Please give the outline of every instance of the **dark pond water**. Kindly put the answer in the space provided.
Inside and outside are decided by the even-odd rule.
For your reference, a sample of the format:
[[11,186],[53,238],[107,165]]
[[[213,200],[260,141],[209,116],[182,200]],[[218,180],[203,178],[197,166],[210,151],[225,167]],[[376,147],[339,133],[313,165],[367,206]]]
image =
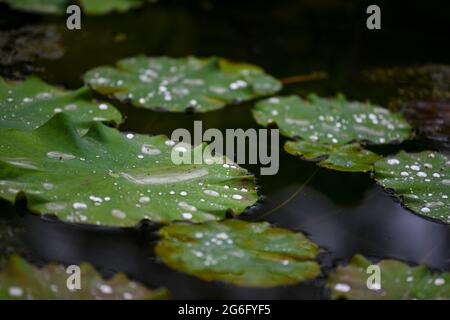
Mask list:
[[[32,69],[48,82],[74,89],[81,85],[81,76],[86,70],[101,64],[112,64],[118,59],[136,54],[182,56],[191,54],[202,56],[219,55],[235,60],[242,60],[258,64],[277,77],[282,78],[318,71],[327,72],[329,79],[286,85],[283,94],[315,92],[324,96],[342,92],[352,99],[367,99],[383,104],[395,93],[394,89],[367,82],[360,73],[372,67],[401,66],[426,63],[449,63],[448,13],[450,9],[448,1],[432,1],[422,4],[382,1],[383,28],[380,32],[365,30],[365,9],[368,5],[362,1],[230,1],[227,6],[207,1],[194,1],[184,5],[174,1],[150,6],[127,14],[83,18],[81,31],[64,30],[65,20],[61,17],[43,17],[13,12],[0,5],[0,26],[2,31],[27,25],[56,26],[61,36],[61,57],[56,59],[39,58],[34,62],[0,68],[3,74],[17,75]],[[400,259],[414,264],[423,263],[436,270],[450,270],[450,226],[421,218],[405,209],[373,182],[368,174],[348,174],[318,168],[312,163],[302,161],[281,151],[280,170],[277,176],[257,176],[263,198],[258,205],[244,214],[241,218],[249,221],[268,220],[275,225],[304,232],[324,249],[320,259],[324,273],[359,252],[376,260],[385,257]],[[121,271],[151,287],[167,286],[174,298],[328,298],[324,277],[305,284],[271,289],[249,289],[218,283],[207,283],[169,269],[155,259],[153,251],[158,225],[147,224],[131,229],[112,229],[71,225],[49,217],[40,217],[27,212],[24,203],[14,206],[2,201],[0,205],[0,252],[19,253],[38,264],[55,261],[67,264],[90,262],[107,276]],[[170,135],[174,128],[192,128],[194,120],[203,120],[204,127],[229,128],[257,127],[250,113],[252,104],[248,103],[201,115],[159,113],[117,105],[126,118],[120,129],[142,133]],[[378,150],[383,153],[394,152],[399,149],[420,150],[427,148],[426,140]],[[42,41],[28,41],[38,51]],[[251,165],[250,170],[257,174],[260,168]]]

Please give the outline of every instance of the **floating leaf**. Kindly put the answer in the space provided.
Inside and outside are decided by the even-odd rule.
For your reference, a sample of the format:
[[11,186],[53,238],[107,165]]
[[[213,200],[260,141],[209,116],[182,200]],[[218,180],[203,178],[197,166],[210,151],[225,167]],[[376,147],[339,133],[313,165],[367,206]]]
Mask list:
[[54,300],[52,299],[66,300],[139,300],[168,299],[168,292],[164,289],[160,289],[152,291],[137,283],[129,280],[123,273],[116,274],[112,279],[105,281],[90,264],[84,263],[80,265],[80,290],[70,290],[67,285],[70,274],[66,273],[66,268],[60,265],[52,264],[48,265],[41,269],[36,268],[17,256],[11,256],[5,269],[0,274],[0,299]]
[[66,91],[50,86],[39,79],[34,77],[31,77],[24,81],[16,83],[8,83],[0,77],[0,128],[34,129],[42,125],[56,113],[65,112],[71,119],[77,123],[78,127],[85,127],[93,121],[110,121],[117,124],[121,122],[121,115],[119,111],[109,104],[103,103],[96,103],[90,99],[88,89],[84,87],[75,91]]
[[190,150],[186,147],[169,140],[164,136],[150,136],[125,134],[99,123],[93,123],[88,132],[83,136],[79,135],[68,117],[64,114],[57,114],[46,124],[30,132],[10,129],[0,129],[0,196],[13,203],[19,195],[26,195],[29,209],[35,212],[56,214],[60,218],[66,221],[115,226],[132,226],[145,218],[155,221],[168,222],[175,220],[189,220],[199,222],[209,220],[223,219],[227,211],[239,213],[256,202],[257,196],[254,186],[254,177],[245,170],[233,164],[206,164],[218,160],[213,158],[206,158],[203,164],[184,164],[176,165],[172,162],[171,153],[174,147],[174,153],[190,152],[195,153],[197,149]]
[[306,160],[320,161],[317,164],[326,168],[342,171],[357,172],[366,172],[372,170],[372,164],[376,161],[382,158],[378,155],[370,151],[364,149],[357,143],[353,143],[345,145],[317,144],[302,140],[296,141],[288,141],[285,145],[285,149],[288,153],[300,156]]
[[2,0],[10,5],[13,9],[31,12],[45,13],[50,14],[64,14],[68,5],[69,5],[69,0]]
[[280,90],[281,86],[280,82],[263,72],[263,70],[255,66],[247,64],[237,64],[215,57],[204,59],[192,57],[174,59],[166,57],[152,58],[139,56],[122,60],[117,63],[116,68],[105,66],[99,67],[87,72],[84,77],[86,84],[99,93],[106,95],[111,95],[122,101],[130,101],[134,106],[174,112],[181,112],[187,110],[193,110],[203,112],[219,109],[230,103],[248,100],[258,97],[272,94]]
[[162,238],[156,247],[156,254],[171,268],[182,271],[208,281],[217,280],[228,282],[239,286],[260,287],[270,287],[291,284],[314,278],[320,273],[320,267],[314,260],[318,252],[318,247],[302,234],[279,228],[272,228],[267,222],[257,223],[250,223],[238,220],[226,220],[222,222],[212,222],[201,224],[176,223],[162,228],[160,234]]
[[450,273],[436,274],[431,272],[423,265],[411,267],[404,263],[394,260],[383,260],[376,265],[380,268],[381,276],[381,281],[378,288],[376,284],[372,284],[369,290],[367,284],[369,275],[367,269],[372,263],[360,255],[355,255],[347,266],[338,266],[335,272],[329,275],[328,285],[332,291],[332,298],[337,299],[343,298],[348,299],[361,299],[365,300],[384,299],[390,300],[429,299],[450,299]]
[[374,164],[375,178],[379,184],[386,188],[392,189],[402,200],[404,205],[420,215],[450,223],[450,161],[445,155],[428,151],[414,154],[408,153],[402,151],[395,156],[380,160]]
[[[66,14],[66,8],[71,4],[77,4],[77,1],[67,0],[3,0],[7,3],[14,9],[25,11],[50,14]],[[114,11],[121,12],[125,12],[129,10],[143,5],[147,1],[143,0],[107,0],[109,1],[101,0],[79,0],[83,13],[91,15],[105,14]]]
[[411,135],[411,128],[401,115],[392,113],[383,108],[366,103],[354,102],[347,101],[342,95],[333,99],[321,98],[311,94],[306,101],[297,96],[281,97],[274,97],[258,102],[253,110],[253,114],[257,122],[264,126],[276,123],[283,135],[297,140],[293,142],[288,142],[285,146],[285,150],[291,154],[300,155],[309,160],[323,160],[318,164],[329,168],[342,171],[369,171],[372,163],[379,159],[378,155],[362,148],[354,141],[382,144],[403,141]]
[[404,141],[411,135],[411,128],[400,114],[394,114],[383,108],[366,103],[354,102],[347,101],[342,95],[333,99],[321,98],[311,94],[307,101],[295,96],[270,98],[257,103],[253,113],[255,118],[259,124],[266,126],[272,123],[277,124],[283,134],[292,138],[298,137],[314,143],[344,144],[354,141],[365,141],[377,144],[381,144]]

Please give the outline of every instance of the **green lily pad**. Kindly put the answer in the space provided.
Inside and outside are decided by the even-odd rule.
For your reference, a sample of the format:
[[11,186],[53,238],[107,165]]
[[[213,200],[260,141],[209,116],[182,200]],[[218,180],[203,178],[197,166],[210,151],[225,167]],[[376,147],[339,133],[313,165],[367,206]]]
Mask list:
[[[3,0],[7,3],[14,9],[25,11],[49,14],[56,14],[60,15],[66,13],[66,8],[72,4],[78,4],[78,1],[64,0]],[[83,13],[90,15],[97,15],[109,13],[114,11],[121,12],[125,12],[129,10],[143,5],[147,1],[143,0],[110,0],[106,1],[102,0],[79,0]]]
[[367,282],[371,273],[367,273],[367,269],[372,263],[360,255],[355,255],[347,266],[338,266],[335,272],[331,273],[328,280],[328,286],[331,290],[333,299],[353,299],[372,300],[385,299],[390,300],[431,299],[450,299],[450,273],[435,274],[429,271],[426,266],[421,265],[415,267],[411,267],[402,262],[394,260],[383,260],[377,264],[380,269],[380,287],[373,286],[372,289],[368,289]]
[[295,139],[286,143],[285,150],[293,155],[299,155],[308,160],[320,161],[319,165],[340,171],[365,172],[371,170],[371,165],[381,157],[374,153],[362,148],[359,143],[383,144],[403,141],[411,135],[411,129],[409,125],[400,114],[394,114],[383,108],[366,103],[350,102],[340,95],[332,99],[318,97],[311,94],[306,101],[297,96],[274,97],[258,102],[253,110],[254,117],[259,124],[265,126],[276,124],[283,135]]
[[50,14],[64,14],[68,5],[69,5],[69,0],[3,0],[8,4],[14,9],[23,11],[43,13]]
[[156,247],[156,254],[171,268],[182,271],[208,281],[219,280],[241,286],[256,287],[269,287],[291,284],[314,278],[320,273],[320,267],[314,260],[318,252],[318,247],[302,234],[279,228],[273,228],[267,222],[257,223],[250,223],[238,220],[226,220],[222,222],[212,222],[200,224],[177,223],[163,227],[159,232],[162,238]]
[[396,155],[376,162],[374,166],[376,181],[381,185],[386,188],[392,189],[398,197],[400,197],[405,206],[417,213],[426,217],[450,223],[450,160],[444,155],[439,153],[428,151],[417,153],[407,153],[403,151]]
[[353,143],[345,145],[317,144],[308,141],[300,140],[295,141],[287,141],[284,147],[287,152],[291,154],[301,156],[303,159],[311,161],[318,161],[318,165],[323,167],[340,171],[357,172],[367,172],[372,170],[372,166],[374,162],[382,158],[382,157],[370,151],[364,149],[357,143]]
[[75,91],[66,91],[50,86],[39,79],[35,77],[31,77],[22,82],[14,83],[8,82],[0,77],[0,128],[33,129],[39,127],[47,121],[56,113],[64,112],[75,122],[79,128],[84,128],[93,121],[111,122],[119,124],[122,118],[120,112],[111,105],[106,103],[98,103],[90,99],[89,91],[85,86]]
[[65,221],[114,226],[133,226],[144,218],[160,222],[169,222],[175,220],[188,220],[198,222],[223,219],[228,211],[238,214],[258,200],[254,185],[254,177],[244,169],[232,164],[219,164],[215,158],[206,158],[202,164],[184,164],[176,165],[172,162],[171,153],[196,152],[194,147],[190,152],[188,147],[169,140],[164,136],[148,136],[129,133],[125,134],[94,121],[87,134],[80,136],[69,118],[64,113],[56,115],[44,125],[30,132],[11,129],[0,129],[0,197],[12,202],[22,195],[26,195],[28,207],[34,212],[54,214]]
[[166,57],[150,58],[143,56],[139,56],[121,60],[117,63],[115,68],[107,66],[97,67],[87,72],[84,77],[85,83],[94,90],[105,95],[111,95],[121,101],[130,102],[137,107],[175,112],[182,112],[186,110],[194,110],[200,112],[205,112],[219,109],[230,103],[249,100],[258,97],[269,95],[281,90],[281,83],[274,78],[264,73],[262,69],[250,64],[236,64],[220,58],[215,57],[204,59],[192,57],[174,59]]
[[15,300],[20,300],[24,299],[31,300],[72,300],[143,300],[168,299],[168,292],[164,289],[160,289],[152,291],[138,283],[131,281],[122,273],[116,274],[112,279],[105,281],[101,276],[90,264],[84,263],[80,265],[80,290],[70,290],[67,286],[68,279],[71,274],[66,273],[66,268],[60,265],[52,264],[48,265],[41,269],[34,267],[18,256],[11,256],[5,269],[0,274],[0,299]]
[[392,113],[388,110],[368,103],[354,102],[347,101],[342,95],[332,99],[318,97],[310,94],[307,101],[297,96],[279,97],[274,97],[258,102],[253,110],[253,114],[257,122],[264,126],[274,123],[278,125],[282,134],[288,137],[302,139],[317,144],[344,144],[356,141],[368,142],[375,144],[382,144],[400,142],[410,137],[411,133],[411,128],[402,115]]

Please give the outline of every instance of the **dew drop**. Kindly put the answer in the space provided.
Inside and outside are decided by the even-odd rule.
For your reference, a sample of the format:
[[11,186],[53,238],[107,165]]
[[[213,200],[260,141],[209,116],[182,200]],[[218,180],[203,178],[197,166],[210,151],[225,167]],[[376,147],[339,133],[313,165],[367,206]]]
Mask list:
[[188,219],[192,219],[192,214],[190,213],[184,213],[182,214],[183,218]]
[[434,280],[434,284],[437,286],[441,286],[445,284],[445,279],[441,278],[437,278]]
[[397,159],[388,159],[387,162],[389,165],[397,165],[401,162]]
[[337,283],[334,288],[336,291],[343,292],[348,292],[352,289],[351,288],[348,284],[342,283]]
[[113,209],[111,212],[112,216],[113,216],[120,219],[124,219],[126,216],[125,212],[122,211],[118,209]]
[[102,293],[106,294],[110,294],[112,293],[112,289],[109,285],[103,284],[99,286],[99,288]]
[[76,158],[73,154],[64,153],[56,151],[50,151],[46,154],[48,158],[53,159],[65,161],[63,160],[72,160]]
[[23,289],[20,287],[14,286],[10,286],[8,290],[9,295],[15,297],[19,297],[23,295]]
[[142,144],[141,151],[142,153],[148,155],[156,155],[161,154],[161,151],[158,149],[152,146],[153,145],[144,144],[143,146]]
[[143,204],[150,202],[150,198],[147,196],[142,196],[141,198],[140,196],[139,202]]
[[88,206],[84,203],[80,202],[74,202],[76,203],[72,203],[74,204],[72,205],[74,209],[86,209],[87,207]]
[[211,190],[204,190],[203,193],[204,193],[211,196],[219,196],[219,193],[217,191]]

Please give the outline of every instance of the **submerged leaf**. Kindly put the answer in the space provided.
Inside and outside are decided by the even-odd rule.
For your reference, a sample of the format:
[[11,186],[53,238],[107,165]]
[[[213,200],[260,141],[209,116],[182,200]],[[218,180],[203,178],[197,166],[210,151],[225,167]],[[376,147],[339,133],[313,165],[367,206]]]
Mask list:
[[22,82],[14,83],[10,83],[4,80],[0,76],[0,128],[13,128],[30,130],[39,127],[47,121],[56,113],[64,112],[76,123],[79,128],[85,127],[93,121],[109,121],[117,124],[121,122],[122,117],[119,111],[109,104],[103,103],[97,103],[91,100],[89,94],[88,89],[84,87],[75,91],[66,91],[50,86],[34,76]]
[[140,56],[121,60],[115,68],[106,66],[98,67],[87,72],[84,77],[86,84],[99,93],[113,96],[122,101],[130,101],[134,106],[174,112],[182,112],[190,109],[200,112],[204,112],[219,109],[230,103],[247,100],[272,94],[280,90],[281,86],[280,82],[263,72],[263,70],[253,65],[232,63],[224,59],[216,58],[200,59],[192,57],[174,59],[166,57],[152,58]]
[[101,276],[90,264],[84,263],[80,265],[80,289],[69,290],[67,285],[69,275],[63,266],[54,264],[48,265],[41,269],[34,267],[18,256],[11,256],[5,269],[0,272],[0,299],[41,300],[72,300],[143,300],[168,299],[168,292],[164,289],[160,289],[152,291],[138,283],[131,281],[122,273],[116,274],[111,280],[104,280]]
[[437,142],[438,148],[443,147],[448,150],[450,147],[450,66],[446,65],[420,65],[406,68],[376,69],[366,73],[368,78],[373,81],[392,85],[397,91],[398,96],[390,100],[390,107],[397,110],[401,111],[412,125],[431,140]]
[[400,142],[408,138],[411,133],[411,128],[401,115],[392,113],[383,108],[366,103],[350,102],[340,95],[333,99],[321,98],[311,94],[306,101],[297,96],[281,97],[273,97],[257,103],[253,111],[253,115],[258,123],[264,126],[276,123],[282,134],[296,140],[285,145],[285,150],[291,154],[300,155],[309,160],[323,160],[319,164],[328,168],[343,171],[369,171],[372,163],[380,158],[379,156],[360,147],[358,143],[353,142],[381,144]]
[[0,31],[0,58],[1,74],[18,78],[32,71],[35,72],[40,70],[31,63],[38,59],[58,59],[65,53],[61,43],[61,35],[57,26],[53,25],[28,25],[19,28],[5,31]]
[[434,65],[420,65],[404,68],[399,67],[395,68],[379,68],[366,72],[366,76],[372,81],[392,85],[398,90],[399,98],[393,105],[395,107],[401,106],[401,101],[410,100],[421,100],[450,98],[450,65]]
[[360,255],[355,255],[347,266],[338,266],[335,272],[331,273],[328,280],[328,286],[332,292],[332,298],[337,299],[354,299],[375,300],[388,299],[386,300],[435,299],[450,299],[450,273],[437,274],[430,272],[427,267],[422,265],[413,268],[402,262],[394,260],[383,260],[377,264],[381,273],[379,286],[375,283],[370,283],[371,289],[368,288],[368,268],[372,263]]
[[375,178],[379,184],[386,188],[392,189],[401,199],[406,207],[421,215],[448,223],[450,223],[450,161],[445,155],[429,151],[414,154],[408,153],[402,151],[395,156],[380,160],[374,164]]
[[300,156],[306,160],[320,161],[317,164],[323,167],[340,171],[357,172],[364,172],[371,171],[374,162],[382,158],[382,157],[370,151],[364,149],[357,143],[353,143],[345,145],[318,144],[302,140],[296,141],[288,141],[284,147],[288,153]]
[[450,150],[450,99],[430,100],[413,100],[402,103],[401,111],[414,128],[416,128],[427,137],[431,140],[437,142],[438,147],[443,147],[447,150]]
[[4,221],[5,220],[0,220],[0,270],[4,268],[8,260],[8,258],[12,253],[19,254],[25,254],[23,246],[18,239],[19,238],[18,234],[24,230],[22,228],[11,224],[8,220]]
[[267,222],[257,223],[250,223],[238,220],[226,220],[222,222],[212,222],[196,225],[184,223],[178,223],[163,227],[160,231],[161,239],[156,248],[156,254],[171,268],[182,271],[208,281],[219,280],[241,286],[258,287],[270,287],[291,284],[314,278],[320,273],[320,267],[314,260],[318,252],[318,247],[302,234],[279,228],[272,228]]
[[172,148],[175,153],[195,152],[205,146],[190,149],[181,146],[163,136],[148,136],[122,133],[99,123],[93,123],[88,132],[81,137],[66,114],[58,114],[44,125],[30,132],[10,129],[0,129],[0,197],[13,203],[19,195],[26,195],[28,207],[34,212],[54,214],[65,221],[115,226],[133,226],[144,218],[161,222],[180,220],[202,221],[223,219],[227,211],[239,213],[256,202],[257,196],[254,186],[254,177],[245,170],[233,164],[206,164],[216,160],[208,158],[201,164],[173,164],[171,157]]

